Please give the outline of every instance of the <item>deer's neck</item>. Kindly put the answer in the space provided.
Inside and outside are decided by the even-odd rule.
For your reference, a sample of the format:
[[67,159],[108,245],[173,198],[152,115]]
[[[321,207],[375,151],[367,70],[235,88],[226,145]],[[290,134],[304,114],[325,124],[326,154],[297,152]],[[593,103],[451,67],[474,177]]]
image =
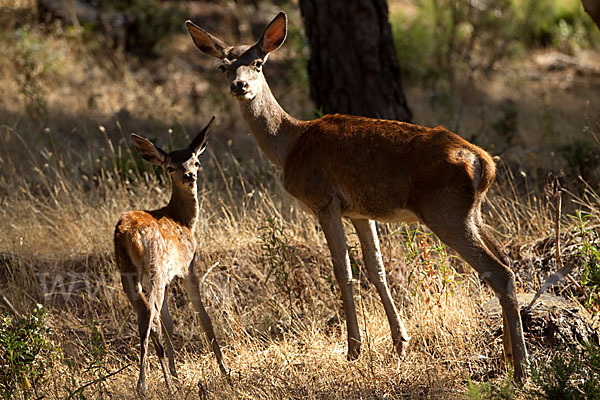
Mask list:
[[193,188],[177,182],[172,178],[172,195],[170,200],[164,210],[166,214],[182,225],[194,232],[199,213],[196,183]]
[[302,133],[304,122],[296,119],[283,110],[273,95],[263,75],[261,75],[262,83],[258,92],[254,98],[249,101],[240,101],[240,107],[244,118],[247,122],[259,146],[267,157],[271,161],[280,168],[283,168],[287,155]]

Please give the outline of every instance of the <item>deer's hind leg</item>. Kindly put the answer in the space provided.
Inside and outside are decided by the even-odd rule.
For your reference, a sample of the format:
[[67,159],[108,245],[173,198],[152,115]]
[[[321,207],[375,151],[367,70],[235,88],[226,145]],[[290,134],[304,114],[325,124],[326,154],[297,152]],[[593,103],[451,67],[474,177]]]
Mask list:
[[[482,238],[486,246],[497,259],[505,265],[509,265],[510,260],[506,255],[502,253],[497,242],[486,230],[481,223],[478,223],[479,229],[478,231]],[[503,308],[502,313],[504,330],[503,328],[503,341],[504,357],[508,362],[513,363],[513,349],[510,329],[505,328],[510,325],[507,314]]]
[[137,315],[138,329],[140,337],[140,343],[139,376],[137,386],[137,391],[141,394],[145,394],[147,390],[146,377],[146,361],[148,346],[148,339],[150,327],[150,307],[148,302],[142,291],[141,280],[141,276],[134,272],[129,273],[121,273],[121,280],[123,288],[130,302],[134,308]]
[[463,208],[462,216],[460,206],[456,207],[452,213],[440,213],[439,210],[448,209],[448,198],[442,198],[446,205],[439,204],[435,207],[427,208],[436,211],[423,214],[423,221],[440,239],[458,252],[462,258],[470,264],[490,286],[498,297],[503,311],[504,335],[503,340],[505,356],[513,363],[515,380],[520,381],[525,375],[525,364],[527,356],[515,284],[514,274],[507,266],[502,263],[494,253],[497,249],[492,250],[488,248],[485,238],[486,233],[482,234],[483,229],[478,217],[479,209],[475,207],[468,209]]
[[167,367],[162,340],[161,324],[158,315],[158,309],[156,301],[162,304],[164,295],[164,288],[160,289],[153,293],[151,286],[150,291],[150,302],[142,292],[141,277],[138,273],[121,273],[121,279],[123,288],[135,310],[137,315],[139,335],[140,335],[140,372],[137,385],[137,389],[140,394],[145,394],[147,390],[146,373],[148,346],[149,340],[151,337],[159,358],[168,389],[171,391],[171,380],[167,373]]
[[165,290],[165,286],[161,285],[154,285],[150,281],[149,290],[150,318],[150,336],[152,339],[157,355],[159,359],[164,378],[166,382],[167,387],[170,392],[172,391],[172,383],[168,365],[165,356],[165,350],[162,341],[162,324],[160,319],[160,315],[164,299]]
[[176,370],[174,359],[173,338],[173,320],[169,312],[168,307],[167,301],[168,295],[168,291],[165,291],[164,299],[161,310],[161,319],[163,330],[163,332],[166,337],[166,345],[167,355],[169,363],[169,368],[172,376],[177,379],[178,377]]

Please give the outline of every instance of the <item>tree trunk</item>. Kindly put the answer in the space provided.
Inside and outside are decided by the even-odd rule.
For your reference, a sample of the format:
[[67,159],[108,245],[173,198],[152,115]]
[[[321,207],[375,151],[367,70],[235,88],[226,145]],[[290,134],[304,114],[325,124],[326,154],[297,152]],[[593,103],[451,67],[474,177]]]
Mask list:
[[582,2],[584,9],[590,16],[599,29],[600,29],[600,0],[582,0]]
[[300,0],[299,3],[311,52],[308,68],[311,90],[311,96],[318,107],[325,113],[340,113],[404,121],[409,121],[412,116],[407,104],[402,88],[394,44],[388,19],[388,9],[386,0]]

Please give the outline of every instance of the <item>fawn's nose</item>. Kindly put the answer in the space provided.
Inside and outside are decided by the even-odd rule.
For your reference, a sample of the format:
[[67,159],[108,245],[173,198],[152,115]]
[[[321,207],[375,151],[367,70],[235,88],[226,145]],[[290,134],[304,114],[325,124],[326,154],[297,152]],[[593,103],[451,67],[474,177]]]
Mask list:
[[192,172],[188,172],[184,174],[184,181],[187,182],[194,182],[196,179],[196,174]]
[[235,95],[242,95],[246,93],[248,88],[248,82],[244,80],[236,80],[231,83],[230,88],[230,92]]

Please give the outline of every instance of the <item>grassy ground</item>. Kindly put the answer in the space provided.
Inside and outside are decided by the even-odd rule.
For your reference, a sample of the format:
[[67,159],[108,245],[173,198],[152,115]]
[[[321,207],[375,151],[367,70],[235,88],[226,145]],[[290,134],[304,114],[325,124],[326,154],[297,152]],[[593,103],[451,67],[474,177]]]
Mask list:
[[[450,398],[464,396],[468,378],[478,381],[503,379],[507,374],[500,357],[502,344],[497,319],[482,310],[492,294],[467,265],[418,226],[380,225],[382,248],[392,293],[413,339],[407,357],[401,361],[392,350],[387,321],[374,289],[361,273],[360,247],[356,235],[346,226],[356,279],[356,296],[364,350],[358,361],[348,362],[345,357],[346,335],[340,299],[325,241],[315,222],[281,188],[278,172],[261,156],[212,62],[198,54],[188,37],[180,33],[159,46],[159,56],[142,62],[121,51],[106,51],[103,40],[71,27],[14,26],[3,20],[0,78],[0,291],[20,313],[30,312],[38,302],[49,310],[47,323],[61,356],[50,358],[42,380],[35,385],[36,397],[59,398],[82,395],[86,398],[136,398],[138,339],[134,313],[121,288],[113,259],[112,232],[119,215],[126,210],[159,208],[170,195],[162,174],[145,165],[128,147],[128,134],[135,131],[171,148],[183,143],[214,114],[217,120],[201,172],[200,197],[203,210],[197,232],[199,254],[196,269],[202,278],[202,292],[217,331],[231,375],[231,386],[220,374],[179,281],[172,285],[169,303],[175,322],[176,363],[181,377],[174,398],[196,398],[200,381],[209,398]],[[536,68],[532,57],[523,64],[503,64],[515,74],[500,70],[458,86],[457,93],[468,100],[459,116],[462,135],[503,151],[499,178],[485,207],[487,223],[511,253],[553,233],[554,213],[540,189],[549,164],[569,171],[569,159],[549,154],[564,143],[564,136],[590,138],[583,126],[598,133],[594,104],[600,100],[589,90],[599,86],[596,76],[577,76],[575,85],[568,87],[523,78],[524,71]],[[278,99],[294,115],[308,119],[313,114],[305,82],[297,83],[299,47],[289,45],[270,57],[266,72]],[[405,82],[416,123],[451,125],[457,115],[434,101],[437,92],[421,83]],[[573,173],[562,179],[575,191],[564,199],[563,230],[576,230],[576,221],[566,215],[579,208],[591,213],[590,225],[598,224],[598,181],[591,181],[585,196]],[[500,104],[507,98],[516,98],[518,138],[506,141],[490,126],[504,115]],[[169,397],[153,350],[148,381],[150,398]],[[558,133],[539,141],[529,136],[531,120],[549,124]],[[536,282],[519,281],[521,291],[531,291]],[[470,102],[478,102],[490,112],[483,117]],[[541,109],[530,104],[538,93],[544,100]],[[535,70],[545,79],[570,72],[545,73]],[[300,26],[296,10],[291,23]]]

